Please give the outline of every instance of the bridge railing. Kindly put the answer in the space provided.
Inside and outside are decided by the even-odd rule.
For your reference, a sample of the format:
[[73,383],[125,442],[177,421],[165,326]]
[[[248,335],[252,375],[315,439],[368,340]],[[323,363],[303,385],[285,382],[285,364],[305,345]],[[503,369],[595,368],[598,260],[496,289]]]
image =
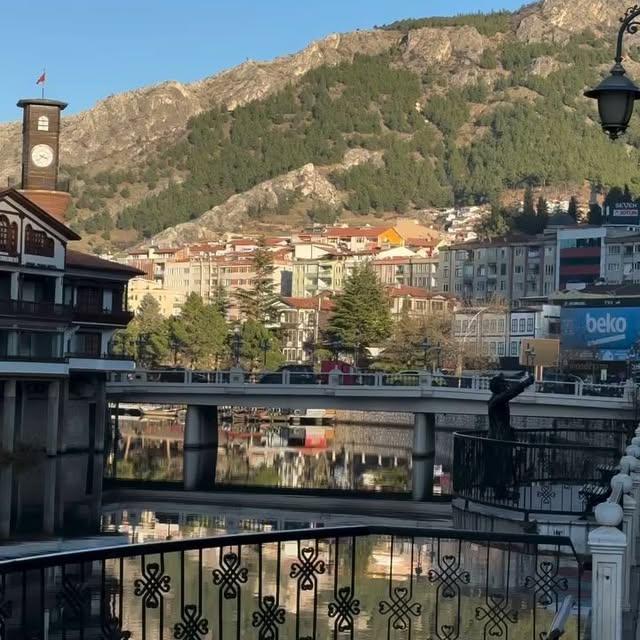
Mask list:
[[223,639],[328,638],[346,637],[363,640],[437,638],[441,639],[507,637],[517,640],[539,640],[551,627],[554,616],[569,594],[576,604],[565,623],[566,640],[584,639],[588,606],[587,573],[568,538],[560,537],[375,526],[355,526],[233,535],[126,546],[46,556],[0,563],[2,638],[197,638],[214,637]]
[[[462,389],[481,391],[489,389],[490,378],[482,376],[453,376],[425,371],[413,372],[387,373],[374,371],[347,372],[335,371],[322,373],[299,370],[268,372],[247,372],[240,369],[220,370],[160,369],[156,370],[137,370],[133,372],[111,372],[110,382],[123,384],[154,383],[181,384],[242,385],[262,384],[277,385],[315,385],[386,388],[392,387],[405,388]],[[579,381],[565,381],[546,380],[535,383],[531,390],[533,393],[609,398],[632,399],[636,392],[636,386],[630,383],[608,384],[590,383]]]
[[532,513],[584,514],[589,511],[598,500],[606,498],[608,485],[615,465],[624,447],[627,435],[624,431],[555,429],[516,430],[517,441],[506,441],[489,439],[486,431],[461,432],[454,434],[453,479],[454,496],[489,506]]

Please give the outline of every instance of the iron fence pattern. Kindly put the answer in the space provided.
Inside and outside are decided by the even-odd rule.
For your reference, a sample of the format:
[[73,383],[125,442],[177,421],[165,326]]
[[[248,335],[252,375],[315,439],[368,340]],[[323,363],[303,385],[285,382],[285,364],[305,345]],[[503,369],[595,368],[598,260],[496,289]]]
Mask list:
[[503,441],[488,439],[486,431],[454,433],[453,480],[454,496],[489,505],[535,513],[583,514],[599,497],[606,498],[614,465],[623,450],[626,434],[622,431],[555,429],[516,430],[517,441]]
[[565,638],[578,640],[584,636],[582,585],[589,583],[568,538],[360,526],[227,536],[118,547],[0,563],[0,639],[84,639],[125,640],[173,638],[177,640],[231,639],[296,640],[335,638],[456,640],[502,638],[541,640],[561,602],[569,594],[576,600]]

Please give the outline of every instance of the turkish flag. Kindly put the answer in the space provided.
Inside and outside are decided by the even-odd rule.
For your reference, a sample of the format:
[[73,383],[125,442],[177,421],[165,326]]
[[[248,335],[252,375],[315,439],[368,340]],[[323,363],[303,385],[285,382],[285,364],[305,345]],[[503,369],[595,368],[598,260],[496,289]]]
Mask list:
[[37,80],[36,84],[38,85],[40,84],[44,84],[46,80],[46,75],[44,71],[39,77]]

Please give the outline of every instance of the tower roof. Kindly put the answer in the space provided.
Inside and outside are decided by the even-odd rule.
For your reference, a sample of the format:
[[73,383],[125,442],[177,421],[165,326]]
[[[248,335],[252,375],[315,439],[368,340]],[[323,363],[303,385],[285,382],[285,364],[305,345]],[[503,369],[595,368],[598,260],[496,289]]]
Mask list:
[[38,98],[25,98],[27,99],[22,99],[17,102],[17,107],[23,108],[28,105],[54,106],[60,108],[60,110],[64,110],[67,106],[67,103],[61,101],[48,99]]

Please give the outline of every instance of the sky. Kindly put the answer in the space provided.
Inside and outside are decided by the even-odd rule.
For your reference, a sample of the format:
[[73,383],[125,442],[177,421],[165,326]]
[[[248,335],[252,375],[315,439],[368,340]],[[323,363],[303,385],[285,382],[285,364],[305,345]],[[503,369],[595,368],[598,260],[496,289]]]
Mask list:
[[249,59],[266,60],[302,49],[310,42],[332,33],[364,29],[405,18],[519,8],[521,0],[403,0],[59,0],[17,0],[3,7],[0,55],[3,90],[0,105],[0,121],[15,120],[21,116],[14,103],[20,98],[40,96],[40,88],[35,84],[44,67],[47,75],[46,96],[69,102],[66,114],[87,109],[101,99],[113,94],[168,80],[188,82],[200,79]]

